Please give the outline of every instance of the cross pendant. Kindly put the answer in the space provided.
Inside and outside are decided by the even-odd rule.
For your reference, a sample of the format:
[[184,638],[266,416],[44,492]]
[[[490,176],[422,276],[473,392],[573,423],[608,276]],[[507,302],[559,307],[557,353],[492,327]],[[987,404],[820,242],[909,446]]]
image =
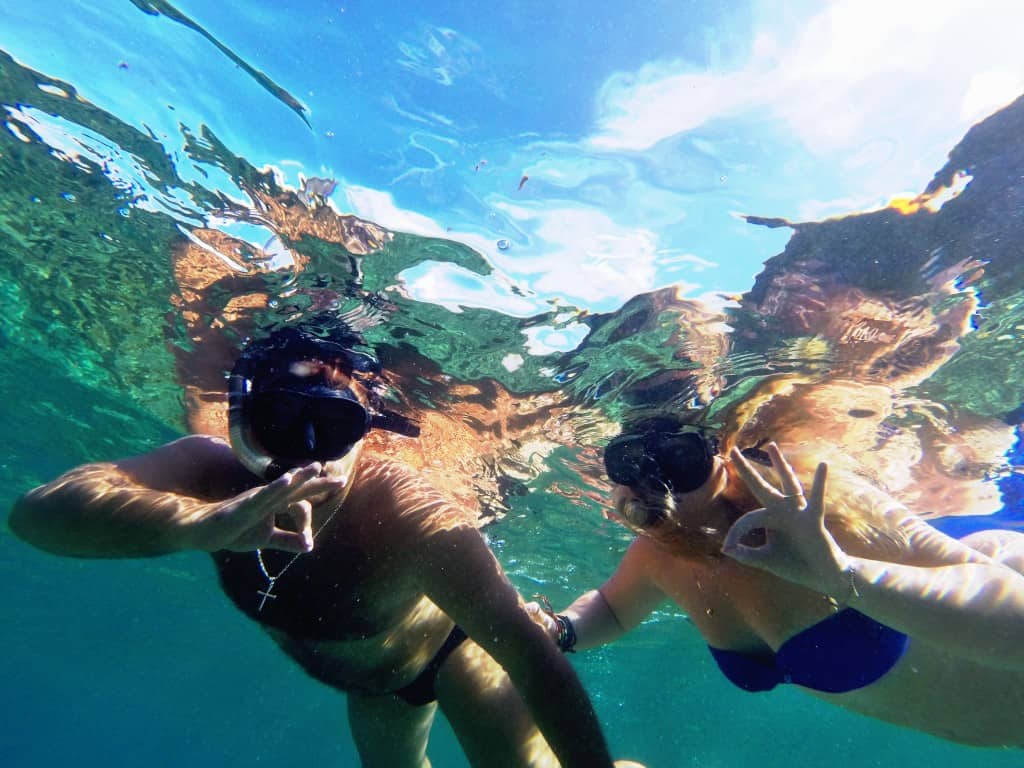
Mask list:
[[268,598],[271,599],[276,599],[276,595],[272,594],[272,592],[276,578],[269,578],[266,590],[257,590],[257,594],[262,597],[258,606],[257,611],[262,612]]

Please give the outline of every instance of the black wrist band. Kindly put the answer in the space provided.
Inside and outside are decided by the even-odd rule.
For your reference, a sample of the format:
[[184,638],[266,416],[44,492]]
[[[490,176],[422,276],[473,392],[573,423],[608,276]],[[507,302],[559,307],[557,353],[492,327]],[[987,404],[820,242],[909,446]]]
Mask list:
[[573,652],[577,641],[577,637],[574,626],[571,621],[566,615],[556,614],[554,617],[559,629],[556,644],[563,653]]

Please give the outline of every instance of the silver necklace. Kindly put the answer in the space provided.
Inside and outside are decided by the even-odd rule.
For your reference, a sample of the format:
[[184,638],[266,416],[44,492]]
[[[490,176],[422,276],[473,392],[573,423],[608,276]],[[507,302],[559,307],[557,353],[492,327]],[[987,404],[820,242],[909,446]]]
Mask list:
[[[294,555],[276,575],[271,576],[264,562],[261,548],[256,548],[256,553],[258,565],[262,574],[267,581],[267,587],[262,590],[257,590],[257,595],[261,597],[257,610],[261,613],[268,599],[276,599],[277,595],[273,594],[276,583],[300,557],[307,553],[301,552]],[[340,503],[312,536],[313,542],[331,521],[341,507]]]

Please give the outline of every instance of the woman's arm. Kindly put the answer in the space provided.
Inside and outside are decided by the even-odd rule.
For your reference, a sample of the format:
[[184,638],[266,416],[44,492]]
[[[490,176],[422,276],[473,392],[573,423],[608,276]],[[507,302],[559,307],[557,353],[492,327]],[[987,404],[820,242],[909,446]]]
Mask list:
[[643,537],[638,537],[631,545],[613,574],[599,589],[586,592],[574,601],[563,613],[572,623],[576,636],[575,649],[583,650],[613,642],[637,626],[666,599],[666,595],[654,582],[650,575],[650,569],[657,556],[653,545]]
[[[729,531],[722,551],[745,564],[768,571],[792,582],[830,596],[918,640],[985,664],[1024,670],[1024,574],[942,534],[919,520],[909,525],[911,548],[906,563],[894,563],[847,555],[824,526],[826,466],[820,464],[809,496],[805,500],[801,484],[775,445],[768,449],[781,482],[781,491],[771,486],[737,452],[731,457],[749,487],[764,507],[741,517]],[[766,530],[766,544],[756,547],[742,545],[743,538],[754,529]]]
[[922,641],[987,665],[1012,669],[1024,669],[1024,575],[998,562],[974,562],[928,568],[848,556],[846,563],[848,604],[878,621]]
[[[71,470],[55,480],[29,492],[16,502],[7,522],[16,536],[45,551],[66,556],[103,558],[150,557],[183,550],[252,549],[263,546],[295,551],[308,551],[311,539],[308,498],[321,489],[318,464],[299,470],[266,486],[259,486],[229,498],[209,498],[210,478],[238,476],[239,466],[228,445],[216,438],[190,436],[173,442],[147,454],[111,463],[86,464]],[[274,514],[287,512],[293,516],[298,532],[282,530],[275,525]]]

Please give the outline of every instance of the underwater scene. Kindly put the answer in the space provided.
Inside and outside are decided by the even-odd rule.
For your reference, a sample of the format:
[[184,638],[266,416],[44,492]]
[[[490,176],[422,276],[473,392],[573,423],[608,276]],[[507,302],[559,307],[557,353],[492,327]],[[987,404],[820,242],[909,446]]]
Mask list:
[[[1024,760],[1024,197],[1024,5],[1014,2],[799,0],[454,3],[227,0],[40,0],[0,6],[0,426],[1,581],[9,618],[2,642],[2,766],[557,765],[603,764],[578,756],[591,705],[612,757],[654,768],[869,766],[1004,768]],[[81,465],[140,456],[189,434],[238,443],[235,358],[288,327],[322,340],[346,338],[345,386],[322,397],[360,413],[357,456],[400,465],[482,538],[537,623],[491,620],[488,579],[464,576],[480,593],[448,595],[462,556],[421,572],[367,554],[334,518],[357,508],[363,472],[327,518],[313,516],[312,554],[293,556],[261,545],[205,548],[255,552],[249,609],[229,586],[230,559],[183,546],[134,551],[34,533],[10,513],[24,494]],[[361,601],[427,595],[445,627],[425,657],[402,661],[381,621],[310,641],[277,617],[336,570],[353,592],[309,620],[333,621]],[[513,758],[496,735],[507,710],[448,706],[449,618],[501,663],[514,635],[534,638],[506,668],[531,722],[532,758]],[[433,656],[438,702],[425,759],[369,758],[363,739],[402,751],[384,715],[353,715],[349,702],[387,698],[404,714],[433,711],[404,694]],[[398,683],[343,682],[324,647],[356,637]],[[591,703],[565,692],[571,666]],[[302,528],[294,506],[268,525]],[[337,416],[301,400],[302,418]],[[374,496],[363,518],[381,524]],[[108,505],[119,522],[136,507]]]

